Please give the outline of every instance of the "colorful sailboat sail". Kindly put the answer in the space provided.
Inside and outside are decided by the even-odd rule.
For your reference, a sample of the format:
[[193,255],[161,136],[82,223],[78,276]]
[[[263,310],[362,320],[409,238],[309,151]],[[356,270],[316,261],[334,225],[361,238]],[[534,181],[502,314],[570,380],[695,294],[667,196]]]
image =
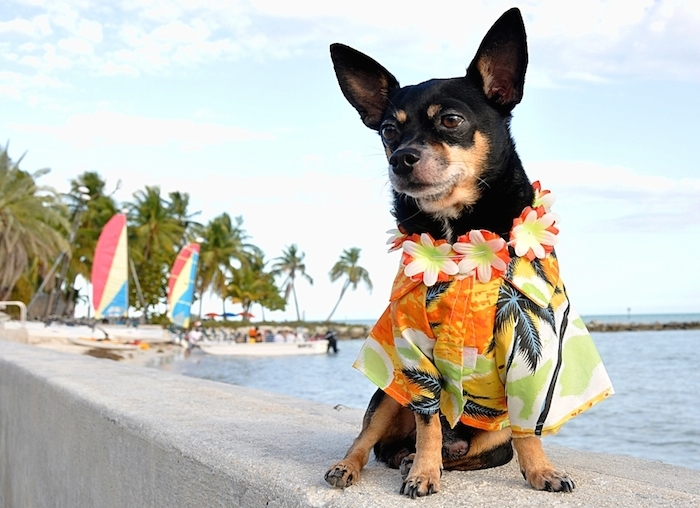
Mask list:
[[200,247],[198,243],[190,243],[181,249],[173,265],[169,282],[168,299],[168,317],[175,325],[187,328],[190,323],[190,311],[194,295],[194,290]]
[[127,235],[127,216],[120,213],[114,215],[107,223],[99,236],[95,251],[92,270],[91,280],[93,288],[93,305],[96,319],[101,319],[105,317],[118,317],[127,315],[128,305],[128,258]]

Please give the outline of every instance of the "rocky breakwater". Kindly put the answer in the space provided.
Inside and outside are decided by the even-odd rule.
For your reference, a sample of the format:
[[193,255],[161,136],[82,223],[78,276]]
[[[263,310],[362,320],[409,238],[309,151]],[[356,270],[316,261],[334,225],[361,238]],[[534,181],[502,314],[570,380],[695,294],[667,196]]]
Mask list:
[[586,323],[587,328],[591,331],[596,332],[642,331],[678,330],[700,329],[700,321],[676,322],[656,322],[650,323],[628,322],[620,322],[614,323],[600,322],[595,320]]

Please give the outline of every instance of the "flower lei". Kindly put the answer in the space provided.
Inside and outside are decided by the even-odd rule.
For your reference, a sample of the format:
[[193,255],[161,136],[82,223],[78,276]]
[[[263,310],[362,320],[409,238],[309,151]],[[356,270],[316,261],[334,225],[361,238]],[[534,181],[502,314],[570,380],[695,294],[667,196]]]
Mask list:
[[535,194],[533,205],[525,207],[520,216],[514,219],[508,243],[498,235],[486,230],[472,230],[458,237],[454,244],[449,244],[445,239],[435,240],[427,233],[409,235],[401,228],[387,231],[391,236],[387,243],[390,252],[403,248],[402,261],[405,275],[413,280],[421,280],[427,286],[432,286],[439,281],[447,281],[453,276],[459,279],[474,276],[482,283],[488,282],[504,274],[511,259],[508,246],[512,246],[516,256],[525,257],[532,262],[535,258],[542,259],[552,252],[559,232],[555,225],[559,218],[550,211],[556,197],[548,190],[542,190],[539,181],[532,183]]

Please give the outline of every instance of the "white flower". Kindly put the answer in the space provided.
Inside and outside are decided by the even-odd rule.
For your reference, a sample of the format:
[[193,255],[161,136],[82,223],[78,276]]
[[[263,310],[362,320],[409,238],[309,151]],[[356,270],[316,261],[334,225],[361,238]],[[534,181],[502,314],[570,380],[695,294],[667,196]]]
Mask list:
[[405,262],[404,274],[408,277],[412,278],[422,274],[422,279],[426,286],[433,286],[439,278],[446,279],[445,275],[454,275],[459,272],[457,264],[451,257],[453,247],[447,243],[435,244],[432,239],[428,234],[423,233],[420,237],[420,244],[410,240],[403,241],[403,249],[408,258]]
[[407,235],[398,229],[391,229],[386,231],[390,236],[386,243],[388,245],[390,245],[388,252],[392,252],[399,249],[404,240],[406,239]]
[[540,181],[533,182],[533,188],[535,193],[534,202],[532,208],[536,208],[540,206],[544,207],[546,212],[551,212],[551,208],[556,200],[554,195],[551,191],[547,190],[543,190],[542,191]]
[[525,256],[531,261],[537,258],[541,259],[545,258],[548,253],[552,252],[554,246],[557,242],[558,229],[554,226],[556,219],[555,215],[551,213],[546,213],[543,207],[535,209],[526,207],[521,216],[514,221],[514,226],[511,232],[511,243],[514,244],[515,254],[520,257]]
[[478,280],[483,283],[490,281],[494,270],[504,273],[507,267],[507,262],[503,258],[508,259],[506,243],[502,238],[495,234],[487,231],[477,230],[473,230],[457,240],[463,239],[466,241],[459,241],[453,245],[453,249],[459,254],[461,254],[465,257],[458,263],[459,274],[471,275],[476,270]]

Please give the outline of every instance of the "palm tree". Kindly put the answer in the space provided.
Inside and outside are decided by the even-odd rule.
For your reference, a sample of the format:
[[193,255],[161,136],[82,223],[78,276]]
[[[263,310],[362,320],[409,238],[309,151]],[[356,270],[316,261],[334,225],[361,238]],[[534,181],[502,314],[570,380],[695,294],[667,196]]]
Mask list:
[[182,245],[185,227],[175,214],[169,202],[162,197],[158,186],[146,186],[144,190],[140,190],[134,193],[134,202],[127,204],[129,215],[129,256],[135,267],[144,301],[136,300],[135,283],[131,290],[132,301],[135,306],[144,306],[144,312],[147,314],[150,307],[164,301],[167,296],[168,275],[178,249]]
[[157,251],[175,254],[176,248],[181,243],[185,228],[170,205],[161,195],[159,186],[146,186],[145,190],[139,190],[134,193],[134,202],[127,205],[129,212],[130,228],[133,232],[135,251],[139,253],[139,258],[149,260]]
[[9,298],[15,285],[30,265],[30,260],[38,261],[40,274],[45,275],[52,263],[62,251],[70,249],[66,237],[70,228],[65,208],[55,190],[49,187],[36,185],[35,180],[47,173],[47,169],[30,174],[19,169],[21,158],[15,163],[10,160],[7,144],[0,152],[0,233],[0,300],[5,300]]
[[248,252],[254,248],[244,243],[247,236],[242,227],[242,217],[237,217],[234,223],[226,212],[211,220],[202,233],[202,240],[200,250],[199,267],[197,281],[197,289],[200,296],[200,316],[201,314],[201,301],[203,293],[210,289],[222,299],[223,313],[226,314],[225,307],[225,302],[228,292],[227,287],[234,270],[234,264],[244,262]]
[[258,303],[264,308],[275,310],[283,309],[285,302],[275,284],[273,273],[265,271],[265,263],[262,252],[258,252],[250,256],[240,267],[233,270],[231,281],[227,288],[227,292],[234,302],[243,305],[243,319],[248,320],[252,303]]
[[192,241],[195,241],[197,237],[201,237],[203,232],[203,225],[193,220],[193,218],[201,213],[201,211],[190,213],[188,209],[190,202],[190,197],[188,193],[184,193],[177,191],[169,192],[169,207],[172,214],[180,223],[184,229],[185,233],[181,247]]
[[[80,221],[73,246],[70,269],[70,273],[74,277],[81,274],[86,280],[90,281],[95,248],[100,234],[105,225],[112,216],[118,212],[117,205],[113,198],[105,194],[106,183],[97,172],[85,172],[70,182],[71,190],[67,196],[72,219],[75,220],[77,214],[81,212]],[[81,187],[87,189],[87,194],[90,198],[86,203],[81,197]]]
[[77,229],[72,244],[72,251],[66,273],[63,296],[68,302],[70,298],[74,301],[81,297],[75,289],[76,279],[78,275],[90,283],[95,250],[98,238],[108,220],[118,211],[117,204],[111,196],[105,194],[106,183],[98,173],[89,171],[83,173],[76,178],[70,181],[71,190],[66,196],[70,213],[71,221]]
[[369,291],[373,289],[369,274],[367,270],[357,264],[358,262],[361,249],[355,247],[344,250],[338,262],[334,265],[329,274],[332,283],[344,276],[346,277],[338,300],[326,321],[330,321],[345,293],[351,285],[353,290],[356,290],[359,283],[364,282]]
[[297,274],[306,279],[313,286],[313,280],[306,272],[306,268],[304,262],[305,253],[299,252],[296,244],[289,245],[281,256],[275,259],[276,263],[272,266],[272,275],[286,274],[287,276],[283,283],[281,288],[284,292],[284,299],[288,302],[290,293],[293,294],[297,318],[297,322],[301,320],[295,287],[295,280]]

